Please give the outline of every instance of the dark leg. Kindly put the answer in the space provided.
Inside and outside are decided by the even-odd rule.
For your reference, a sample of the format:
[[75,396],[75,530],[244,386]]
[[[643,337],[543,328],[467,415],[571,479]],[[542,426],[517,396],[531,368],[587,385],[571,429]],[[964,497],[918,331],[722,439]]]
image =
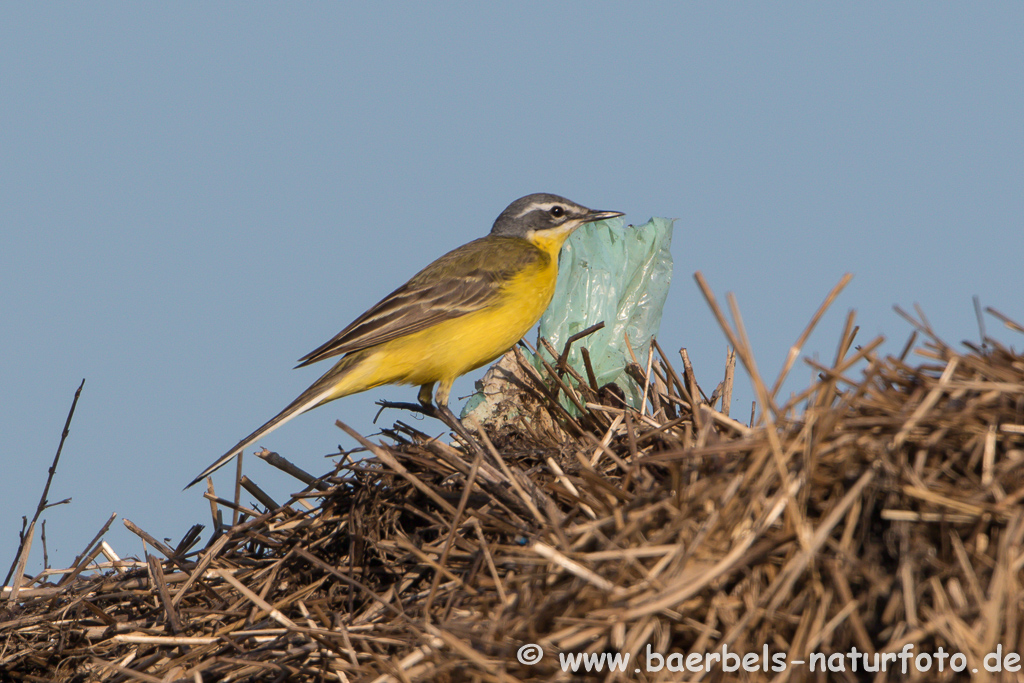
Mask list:
[[418,403],[378,401],[382,410],[388,408],[396,408],[418,413],[437,419],[445,424],[475,452],[479,447],[477,443],[469,434],[460,421],[448,407],[448,400],[452,382],[441,382],[436,395],[436,404],[430,399],[434,384],[421,385],[418,395]]
[[[450,428],[466,443],[469,448],[475,452],[479,450],[479,445],[469,434],[461,422],[448,407],[449,396],[453,380],[442,380],[439,385],[435,397],[435,417],[443,422]],[[420,398],[422,403],[425,394],[429,402],[429,391],[433,385],[421,387]]]
[[432,394],[434,383],[421,385],[418,395],[418,399],[421,405],[428,407],[432,407]]

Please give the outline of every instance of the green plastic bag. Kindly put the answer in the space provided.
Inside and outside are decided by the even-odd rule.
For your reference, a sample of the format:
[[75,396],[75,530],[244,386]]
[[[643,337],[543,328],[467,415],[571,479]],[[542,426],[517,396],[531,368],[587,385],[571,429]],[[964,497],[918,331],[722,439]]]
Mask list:
[[[540,320],[539,333],[560,354],[568,338],[600,322],[605,322],[604,328],[574,343],[568,359],[570,365],[583,377],[587,376],[579,347],[587,346],[598,387],[613,383],[625,392],[627,403],[639,410],[642,392],[635,381],[624,372],[634,353],[641,366],[646,363],[649,347],[659,328],[671,280],[673,263],[670,248],[674,220],[664,218],[652,218],[644,225],[624,228],[621,217],[583,226],[573,234],[563,247],[560,258],[558,281],[552,302]],[[551,364],[550,353],[540,350]]]

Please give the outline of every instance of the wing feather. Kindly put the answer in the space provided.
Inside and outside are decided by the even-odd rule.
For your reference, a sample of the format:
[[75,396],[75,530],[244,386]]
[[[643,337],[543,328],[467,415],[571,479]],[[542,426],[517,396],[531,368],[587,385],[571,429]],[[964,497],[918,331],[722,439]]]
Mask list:
[[298,368],[334,356],[361,350],[417,332],[444,321],[481,310],[500,296],[503,283],[511,276],[532,264],[550,257],[524,239],[488,236],[469,243],[441,257],[359,317],[329,341],[300,359]]

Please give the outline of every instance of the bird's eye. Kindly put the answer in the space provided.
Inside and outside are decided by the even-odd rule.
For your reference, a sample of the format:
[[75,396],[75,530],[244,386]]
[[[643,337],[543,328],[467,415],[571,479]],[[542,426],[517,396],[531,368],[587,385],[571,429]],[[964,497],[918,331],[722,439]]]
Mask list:
[[555,206],[550,209],[550,214],[554,217],[558,218],[562,217],[565,213],[564,207],[559,206]]

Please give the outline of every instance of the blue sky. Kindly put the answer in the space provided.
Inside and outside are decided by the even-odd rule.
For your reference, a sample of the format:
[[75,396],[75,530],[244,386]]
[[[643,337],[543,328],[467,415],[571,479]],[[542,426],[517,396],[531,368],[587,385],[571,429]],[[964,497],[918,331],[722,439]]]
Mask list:
[[[193,475],[290,401],[327,367],[292,371],[294,362],[441,253],[484,234],[507,203],[533,191],[555,192],[592,207],[622,211],[636,224],[656,215],[675,218],[675,275],[659,338],[665,349],[687,348],[706,391],[721,379],[726,343],[691,278],[700,269],[718,293],[736,292],[762,373],[774,379],[789,348],[830,288],[848,271],[856,276],[804,350],[831,359],[847,309],[856,309],[863,343],[882,333],[896,351],[911,331],[891,310],[919,302],[940,334],[954,341],[978,338],[971,296],[1023,320],[1024,188],[1024,4],[998,3],[814,3],[216,4],[4,3],[0,8],[0,361],[0,501],[0,569],[6,571],[16,547],[20,516],[33,514],[76,385],[87,381],[49,498],[74,500],[45,514],[51,564],[67,566],[113,511],[175,543],[193,522],[209,523],[209,506],[198,491],[180,492]],[[377,399],[411,400],[414,388],[389,388],[351,396],[300,417],[260,443],[316,473],[330,466],[320,456],[354,444],[333,425],[339,418],[370,434]],[[280,498],[298,486],[249,456],[246,473]],[[142,554],[142,544],[117,521],[107,538],[122,556]],[[733,414],[746,416],[752,392],[738,391]],[[792,391],[812,375],[799,364]],[[453,396],[469,394],[472,377],[457,384]],[[991,321],[989,331],[1020,347]],[[419,427],[440,434],[440,424],[423,421]],[[215,480],[226,493],[231,471]],[[38,549],[28,571],[42,568]]]

